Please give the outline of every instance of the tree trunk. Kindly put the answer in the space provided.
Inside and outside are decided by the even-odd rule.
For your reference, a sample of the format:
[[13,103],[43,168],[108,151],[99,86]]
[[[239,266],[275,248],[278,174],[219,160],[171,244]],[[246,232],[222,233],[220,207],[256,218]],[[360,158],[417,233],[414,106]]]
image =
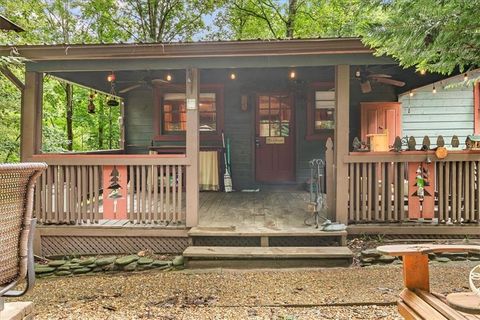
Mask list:
[[99,110],[98,115],[99,116],[98,121],[98,148],[99,150],[103,150],[104,146],[104,108],[103,101],[101,101],[99,106]]
[[293,38],[294,36],[294,27],[297,9],[297,0],[289,0],[288,15],[286,23],[286,37],[289,38]]
[[73,132],[73,87],[71,84],[67,83],[65,86],[66,100],[66,118],[67,138],[68,142],[67,146],[67,150],[72,151],[73,151],[73,137],[74,139]]

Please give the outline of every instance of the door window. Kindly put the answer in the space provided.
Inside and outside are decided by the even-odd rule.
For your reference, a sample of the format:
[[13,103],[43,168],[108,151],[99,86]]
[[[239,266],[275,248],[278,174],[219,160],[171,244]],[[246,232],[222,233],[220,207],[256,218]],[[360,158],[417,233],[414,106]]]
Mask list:
[[288,96],[275,95],[269,96],[264,95],[259,97],[259,137],[288,137],[290,134],[290,122],[292,114],[291,107],[288,100]]

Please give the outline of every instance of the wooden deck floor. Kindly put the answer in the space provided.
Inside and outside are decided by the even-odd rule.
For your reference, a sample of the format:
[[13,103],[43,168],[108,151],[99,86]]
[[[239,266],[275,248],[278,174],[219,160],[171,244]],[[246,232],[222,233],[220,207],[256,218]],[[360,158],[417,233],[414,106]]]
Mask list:
[[227,227],[231,226],[242,227],[254,227],[274,229],[295,228],[307,227],[304,223],[305,218],[310,214],[306,211],[308,198],[310,193],[302,191],[285,191],[240,192],[227,193],[217,192],[202,192],[200,195],[199,226],[208,227]]
[[[200,192],[199,226],[206,227],[234,227],[241,228],[248,227],[275,230],[289,228],[302,228],[307,227],[304,222],[306,217],[310,215],[306,210],[309,193],[304,191],[292,190],[263,190],[259,192],[234,192],[230,193],[218,192]],[[126,219],[101,219],[96,223],[87,220],[76,225],[82,227],[123,228],[137,228],[141,227],[154,228],[162,228],[185,229],[184,223],[171,223],[167,221],[157,221],[153,223],[146,221],[130,221]],[[100,203],[100,213],[104,206]],[[183,202],[183,212],[185,209],[185,202]]]

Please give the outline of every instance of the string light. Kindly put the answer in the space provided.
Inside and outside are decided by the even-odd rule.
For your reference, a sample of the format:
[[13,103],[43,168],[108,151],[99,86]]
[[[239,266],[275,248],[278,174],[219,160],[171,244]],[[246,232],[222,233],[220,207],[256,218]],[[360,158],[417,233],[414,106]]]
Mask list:
[[435,85],[433,85],[432,93],[435,93],[433,94],[437,93],[437,91]]
[[425,75],[426,74],[426,70],[422,69],[421,68],[420,73],[421,75]]
[[236,78],[236,74],[232,72],[230,75],[230,79],[233,80],[237,79]]
[[290,75],[289,75],[291,79],[293,79],[297,76],[296,75],[295,71],[292,70],[290,73]]
[[464,75],[464,80],[465,82],[468,81],[468,76],[466,72]]
[[169,81],[173,80],[172,79],[172,75],[171,74],[167,74],[166,76],[166,80]]
[[412,91],[410,91],[409,94],[410,97],[413,97],[414,96],[414,92]]

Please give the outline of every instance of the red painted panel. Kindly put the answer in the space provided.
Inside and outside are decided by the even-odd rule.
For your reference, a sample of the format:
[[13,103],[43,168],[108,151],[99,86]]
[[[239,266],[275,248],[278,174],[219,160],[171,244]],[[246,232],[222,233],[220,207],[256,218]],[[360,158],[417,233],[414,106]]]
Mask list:
[[[409,183],[408,192],[408,216],[410,219],[427,218],[429,219],[434,218],[434,213],[435,169],[434,163],[408,163],[408,179]],[[416,177],[418,175],[417,171],[419,168],[423,169],[425,177],[427,183],[424,188],[424,196],[422,197],[418,195],[418,188]]]
[[127,219],[127,166],[103,166],[103,215],[104,219]]

